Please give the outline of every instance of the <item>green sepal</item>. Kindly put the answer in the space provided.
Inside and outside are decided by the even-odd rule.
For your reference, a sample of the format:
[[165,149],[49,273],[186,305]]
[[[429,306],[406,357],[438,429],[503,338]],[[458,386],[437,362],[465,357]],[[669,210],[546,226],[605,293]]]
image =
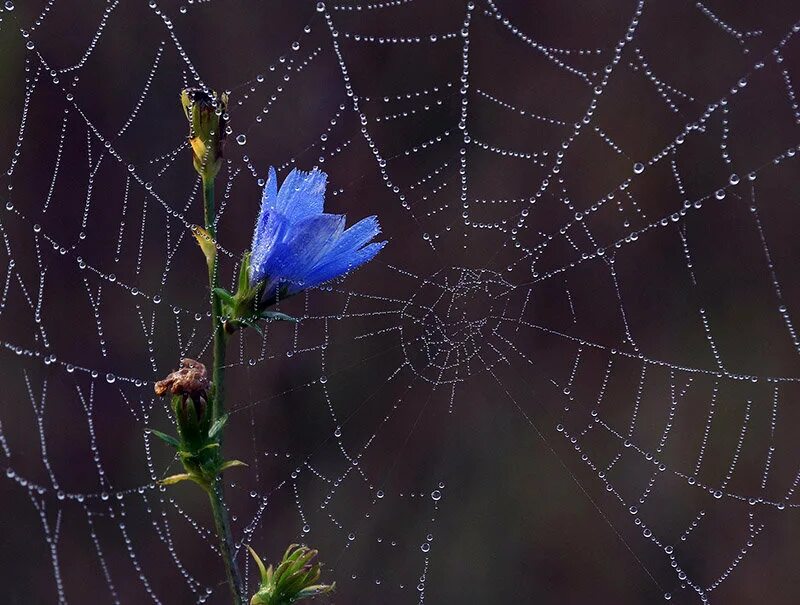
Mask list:
[[224,414],[224,415],[215,421],[212,425],[209,431],[208,436],[210,439],[214,439],[222,430],[226,424],[229,418],[228,414]]
[[225,305],[229,307],[233,307],[235,303],[234,296],[230,294],[226,289],[217,287],[218,288],[213,288],[212,292],[220,298],[221,302]]
[[149,428],[145,428],[145,432],[149,433],[160,439],[169,445],[176,449],[180,449],[180,442],[176,438],[157,430]]
[[263,562],[254,549],[248,544],[246,546],[255,561],[260,573],[261,582],[267,582],[271,579],[272,573],[272,567],[271,565],[268,571],[265,567]]
[[240,265],[238,284],[238,292],[244,292],[252,289],[250,285],[250,264],[251,252],[246,250],[242,257]]

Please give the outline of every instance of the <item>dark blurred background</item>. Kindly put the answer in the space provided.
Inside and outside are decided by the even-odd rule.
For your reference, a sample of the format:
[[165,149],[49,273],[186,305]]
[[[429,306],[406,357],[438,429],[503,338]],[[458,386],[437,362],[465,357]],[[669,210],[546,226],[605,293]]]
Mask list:
[[[0,458],[6,471],[0,484],[0,591],[2,603],[228,603],[204,495],[188,484],[159,490],[155,480],[178,470],[166,447],[145,437],[145,426],[171,431],[169,412],[151,389],[184,355],[210,361],[205,265],[187,227],[202,221],[202,204],[177,93],[199,82],[230,93],[230,134],[217,187],[223,282],[233,279],[239,254],[247,247],[268,166],[328,171],[327,207],[350,218],[379,214],[388,245],[377,260],[345,279],[281,304],[300,324],[270,323],[263,339],[250,331],[231,345],[227,455],[251,466],[228,473],[226,485],[236,535],[273,561],[292,540],[316,546],[339,590],[327,601],[340,604],[653,603],[791,604],[800,602],[798,500],[798,287],[800,11],[796,2],[583,1],[464,0],[223,0],[17,0],[0,5],[0,293]],[[243,548],[238,555],[252,590],[257,578]]]

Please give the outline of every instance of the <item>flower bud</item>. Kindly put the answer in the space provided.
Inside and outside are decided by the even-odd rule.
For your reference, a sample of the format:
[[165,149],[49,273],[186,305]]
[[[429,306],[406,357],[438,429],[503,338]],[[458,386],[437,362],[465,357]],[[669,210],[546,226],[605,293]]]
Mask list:
[[257,553],[247,545],[259,569],[260,575],[260,584],[259,589],[250,600],[250,605],[290,605],[300,600],[332,592],[335,588],[335,583],[330,585],[316,584],[321,574],[321,567],[319,563],[311,561],[317,556],[318,552],[303,546],[292,544],[287,549],[280,564],[274,570],[272,565],[266,568]]
[[159,396],[170,394],[172,398],[171,403],[178,430],[178,438],[151,428],[145,430],[177,450],[177,454],[186,472],[168,477],[159,481],[163,485],[169,485],[187,480],[193,481],[210,493],[220,473],[230,468],[247,465],[239,460],[223,460],[219,452],[221,434],[228,420],[227,414],[213,419],[208,400],[213,385],[209,381],[205,365],[189,358],[183,358],[179,369],[171,373],[164,379],[155,383],[155,393]]
[[210,426],[210,414],[208,414],[208,394],[211,384],[208,378],[205,365],[200,362],[187,358],[183,358],[179,369],[171,373],[164,379],[155,383],[155,394],[162,397],[168,393],[172,395],[172,407],[175,417],[181,442],[185,444],[187,450],[192,450],[205,444]]
[[192,88],[182,90],[181,97],[181,103],[190,126],[189,140],[192,148],[194,169],[205,179],[213,179],[221,168],[224,144],[226,136],[227,118],[226,114],[228,98],[224,93],[218,97],[215,92]]

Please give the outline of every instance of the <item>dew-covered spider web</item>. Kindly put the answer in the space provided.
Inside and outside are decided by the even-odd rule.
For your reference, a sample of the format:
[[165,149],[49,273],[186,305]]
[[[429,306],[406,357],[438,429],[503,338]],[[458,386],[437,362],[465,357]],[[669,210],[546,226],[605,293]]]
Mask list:
[[800,180],[800,10],[795,2],[480,0],[108,0],[0,1],[0,368],[0,499],[0,592],[5,603],[228,603],[207,501],[191,484],[160,488],[157,480],[180,469],[168,448],[143,429],[174,431],[167,403],[154,397],[153,386],[186,356],[210,362],[210,326],[205,265],[189,228],[202,221],[201,185],[193,170],[178,93],[186,85],[230,91],[230,131],[217,187],[221,276],[231,285],[249,239],[267,169],[320,168],[329,174],[327,207],[354,220],[377,213],[388,245],[375,261],[349,276],[281,303],[300,323],[276,322],[234,338],[228,360],[230,420],[224,453],[249,463],[224,477],[240,562],[251,593],[258,577],[244,544],[274,561],[291,541],[320,548],[325,579],[338,583],[330,602],[345,604],[644,603],[796,603],[800,601],[799,444]]

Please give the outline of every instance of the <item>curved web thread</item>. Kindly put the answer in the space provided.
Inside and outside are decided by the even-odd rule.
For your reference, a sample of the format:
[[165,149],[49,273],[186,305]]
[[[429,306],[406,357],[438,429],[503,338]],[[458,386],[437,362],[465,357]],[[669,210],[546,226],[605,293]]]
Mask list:
[[[384,256],[357,274],[286,303],[299,325],[269,325],[264,337],[243,337],[230,365],[234,433],[225,444],[253,470],[230,478],[231,510],[240,541],[275,554],[292,538],[321,548],[344,602],[372,599],[401,603],[473,600],[484,585],[501,601],[559,594],[560,585],[526,581],[507,561],[521,552],[507,529],[489,538],[491,520],[473,531],[485,542],[476,547],[467,537],[483,503],[498,520],[523,518],[503,506],[536,507],[542,489],[567,494],[584,544],[618,549],[624,558],[607,570],[593,557],[585,594],[597,594],[601,577],[622,573],[637,577],[622,600],[727,601],[770,563],[762,558],[796,509],[797,463],[792,434],[798,341],[792,319],[792,192],[796,190],[798,29],[787,6],[727,17],[705,3],[667,9],[647,3],[613,8],[605,18],[588,6],[576,26],[557,8],[532,13],[511,2],[316,4],[252,16],[234,2],[152,3],[134,8],[111,2],[86,18],[78,46],[56,35],[68,3],[49,0],[36,15],[6,3],[0,33],[18,58],[18,138],[10,149],[2,232],[7,259],[2,298],[8,391],[0,438],[7,469],[4,491],[38,544],[14,538],[6,556],[18,548],[45,569],[19,571],[47,602],[80,600],[85,591],[115,602],[224,599],[205,513],[187,491],[157,489],[171,462],[141,429],[168,424],[168,410],[152,396],[152,384],[185,355],[202,358],[209,348],[202,279],[188,229],[199,217],[199,183],[191,178],[176,91],[217,74],[231,90],[232,129],[219,193],[223,275],[235,275],[269,162],[286,169],[315,163],[332,174],[328,202],[355,217],[376,212],[391,243]],[[198,49],[209,14],[224,15],[241,40]],[[506,492],[511,462],[534,469],[531,491],[479,499],[491,484]],[[133,22],[145,24],[135,57],[111,51]],[[247,24],[280,21],[261,56]],[[129,70],[130,81],[109,92],[103,83],[109,65]],[[468,580],[488,558],[498,563],[500,580]],[[521,457],[505,443],[533,437],[538,456]],[[87,551],[90,573],[67,562]],[[773,602],[793,602],[791,583]],[[687,55],[675,51],[674,22]],[[239,548],[249,580],[255,574]],[[494,421],[502,412],[515,427]],[[541,532],[524,534],[535,545]]]

